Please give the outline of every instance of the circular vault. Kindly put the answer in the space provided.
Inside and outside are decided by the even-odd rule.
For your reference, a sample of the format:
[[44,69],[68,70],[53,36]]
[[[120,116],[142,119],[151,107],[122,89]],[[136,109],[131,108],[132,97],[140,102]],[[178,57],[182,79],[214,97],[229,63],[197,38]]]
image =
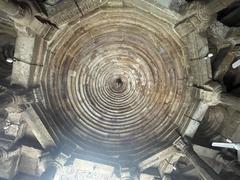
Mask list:
[[[175,15],[145,4],[143,10],[141,4],[130,5],[123,8],[104,4],[100,7],[94,8],[83,16],[78,13],[74,13],[63,20],[63,13],[58,13],[52,18],[60,28],[48,36],[48,41],[46,48],[42,48],[39,54],[41,54],[43,66],[38,77],[41,84],[44,96],[44,103],[40,109],[48,114],[48,123],[58,142],[70,142],[75,145],[78,153],[85,156],[89,156],[112,161],[139,161],[169,146],[177,137],[176,129],[183,132],[190,120],[184,116],[193,110],[195,101],[193,97],[194,90],[190,87],[192,78],[189,70],[188,55],[184,44],[174,28],[177,19]],[[152,12],[157,12],[155,15],[146,11],[149,7]]]

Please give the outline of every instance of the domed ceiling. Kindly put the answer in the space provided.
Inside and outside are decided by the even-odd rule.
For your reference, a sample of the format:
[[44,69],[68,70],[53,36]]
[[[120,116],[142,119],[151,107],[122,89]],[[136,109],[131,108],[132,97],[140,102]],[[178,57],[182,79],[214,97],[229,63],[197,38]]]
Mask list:
[[[39,41],[38,62],[43,64],[43,68],[37,70],[35,74],[40,74],[35,81],[40,82],[44,96],[44,104],[34,105],[36,110],[42,119],[48,119],[46,122],[56,140],[73,144],[76,152],[82,156],[89,156],[105,160],[127,162],[137,162],[169,146],[178,136],[175,129],[183,133],[190,120],[190,115],[198,101],[198,95],[192,85],[192,81],[197,81],[192,72],[190,60],[191,47],[196,46],[194,40],[185,43],[182,36],[187,30],[180,28],[180,34],[175,26],[182,19],[180,15],[166,9],[160,8],[146,1],[126,1],[122,4],[117,1],[86,1],[79,7],[85,7],[84,11],[74,6],[68,6],[64,4],[59,5],[59,12],[50,18],[56,24],[59,29],[44,30],[47,41]],[[203,76],[198,71],[198,77]],[[64,5],[64,11],[60,10]]]

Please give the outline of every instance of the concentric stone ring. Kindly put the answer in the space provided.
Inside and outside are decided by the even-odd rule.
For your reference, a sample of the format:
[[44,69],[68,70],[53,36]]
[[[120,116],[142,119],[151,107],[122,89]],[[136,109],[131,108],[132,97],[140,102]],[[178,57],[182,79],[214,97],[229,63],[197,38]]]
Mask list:
[[123,161],[136,160],[146,157],[145,152],[154,153],[166,147],[176,139],[175,129],[183,130],[189,120],[184,117],[185,112],[189,110],[189,100],[192,90],[189,86],[189,72],[186,63],[187,55],[180,39],[174,30],[172,21],[145,12],[139,9],[129,8],[105,8],[96,11],[79,19],[73,17],[71,21],[60,29],[51,39],[45,58],[45,63],[41,79],[45,100],[45,105],[58,130],[63,134],[65,140],[73,142],[80,148],[81,152],[90,155]]

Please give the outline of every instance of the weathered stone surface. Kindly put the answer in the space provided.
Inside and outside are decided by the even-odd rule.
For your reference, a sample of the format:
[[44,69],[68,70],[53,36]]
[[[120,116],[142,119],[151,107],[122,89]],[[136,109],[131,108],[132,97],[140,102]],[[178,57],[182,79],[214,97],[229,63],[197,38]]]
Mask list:
[[[33,11],[28,11],[22,7],[13,4],[3,11],[15,10],[17,17],[13,18],[10,14],[18,31],[11,79],[11,83],[23,86],[27,88],[39,85],[43,96],[40,103],[38,100],[26,103],[22,111],[14,112],[14,108],[8,107],[8,112],[18,113],[19,117],[28,124],[37,140],[48,155],[43,157],[47,175],[53,176],[71,155],[78,157],[113,164],[117,167],[121,167],[118,173],[123,179],[139,179],[139,173],[150,167],[160,167],[162,177],[167,179],[171,176],[164,173],[171,173],[182,155],[172,144],[180,136],[194,137],[209,107],[221,104],[227,105],[238,110],[240,100],[232,95],[222,93],[222,86],[209,86],[208,82],[214,78],[221,81],[228,70],[225,66],[230,66],[235,57],[239,55],[238,48],[239,41],[237,28],[227,28],[215,20],[215,14],[233,2],[224,0],[204,1],[195,1],[188,3],[183,0],[90,0],[76,1],[66,0],[53,6],[44,4],[48,17],[39,12],[32,3],[28,3]],[[39,166],[40,150],[23,148],[20,164],[18,171],[33,175],[40,175]],[[191,161],[206,178],[217,179],[213,171],[204,169],[204,164],[194,152],[184,149],[183,152],[190,156]],[[231,50],[219,67],[213,69],[213,78],[211,64],[219,50],[229,46]],[[4,177],[14,175],[17,170],[17,165],[11,165],[12,161],[6,165]],[[19,125],[14,124],[9,130],[9,135],[18,136],[13,129]],[[68,152],[64,158],[60,158],[61,151]],[[238,134],[226,132],[230,136],[237,138]],[[226,131],[240,128],[227,126]],[[5,147],[13,141],[6,139]],[[28,160],[33,166],[25,165]],[[205,133],[207,126],[202,126]],[[15,169],[9,170],[10,165]],[[220,122],[226,124],[225,119]],[[215,123],[209,122],[210,126]],[[30,154],[25,153],[29,150]]]
[[[174,26],[180,16],[174,12],[156,7],[148,1],[130,1],[126,0],[123,8],[113,0],[79,19],[79,14],[73,14],[65,19],[60,17],[64,14],[57,14],[53,17],[61,25],[61,29],[49,39],[48,50],[38,52],[46,54],[42,60],[43,68],[39,80],[43,87],[45,102],[45,107],[56,125],[55,129],[60,129],[65,138],[70,139],[89,153],[106,155],[110,158],[117,158],[123,161],[143,159],[148,156],[171,144],[175,136],[173,132],[175,128],[184,129],[189,122],[190,118],[185,118],[184,114],[189,114],[194,107],[189,104],[196,102],[194,89],[190,87],[192,82],[189,64],[186,46],[175,31]],[[94,5],[89,5],[89,9],[94,8]]]

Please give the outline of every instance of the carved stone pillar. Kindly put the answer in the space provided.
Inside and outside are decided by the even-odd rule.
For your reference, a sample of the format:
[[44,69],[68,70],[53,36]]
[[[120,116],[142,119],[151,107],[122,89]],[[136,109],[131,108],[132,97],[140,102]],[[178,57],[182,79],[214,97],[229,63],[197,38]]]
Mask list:
[[[51,158],[50,156],[50,160],[46,160],[46,168],[45,172],[41,175],[41,179],[46,180],[54,180],[55,177],[58,171],[62,171],[63,169],[63,167],[67,160],[70,156],[67,155],[63,153],[60,153],[55,159],[51,159]],[[48,158],[47,156],[46,158]]]
[[215,171],[206,163],[201,159],[193,149],[191,144],[185,140],[181,138],[178,138],[174,143],[175,146],[182,151],[194,166],[199,172],[202,177],[206,180],[219,180],[221,179]]

